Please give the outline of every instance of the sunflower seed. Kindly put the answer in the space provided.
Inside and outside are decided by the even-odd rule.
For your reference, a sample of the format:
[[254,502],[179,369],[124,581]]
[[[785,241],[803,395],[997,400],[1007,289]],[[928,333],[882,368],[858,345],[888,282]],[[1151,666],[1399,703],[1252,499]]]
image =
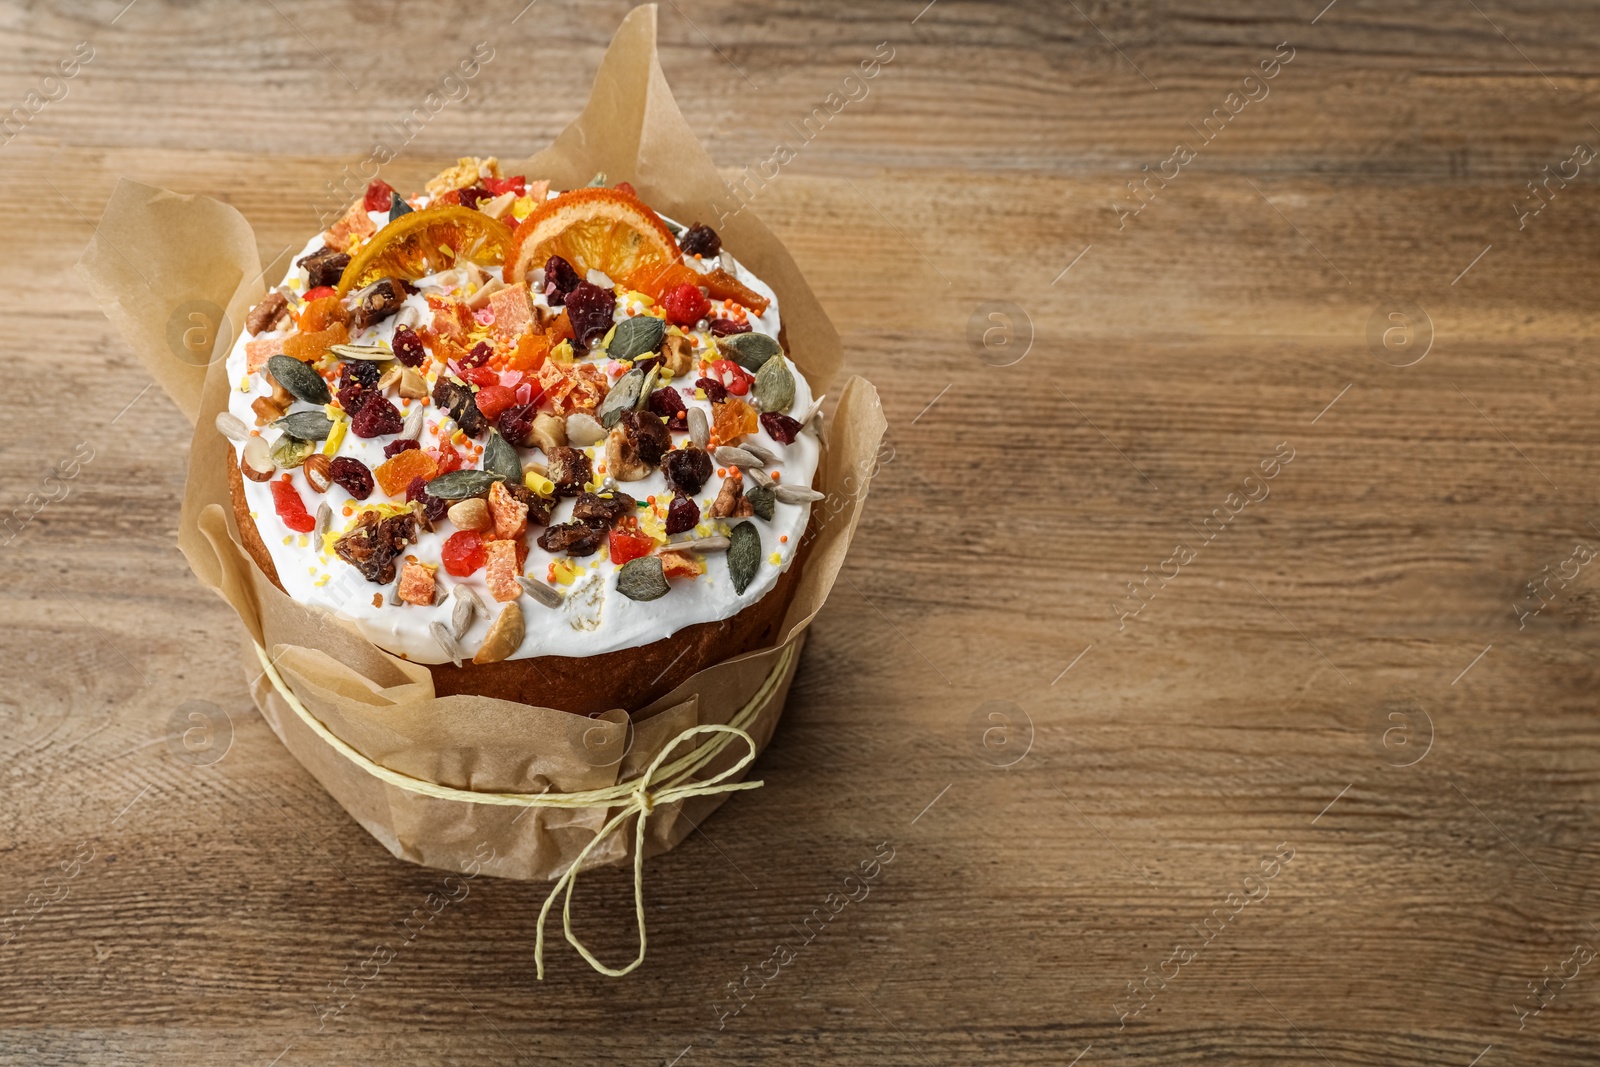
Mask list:
[[715,461],[720,465],[725,467],[750,468],[763,466],[763,461],[756,456],[749,450],[743,447],[729,446],[724,445],[716,448],[713,454]]
[[402,430],[399,437],[403,439],[418,440],[423,429],[424,417],[423,409],[419,406],[414,408],[405,416]]
[[823,499],[825,494],[807,487],[783,484],[775,487],[774,494],[778,501],[790,504],[803,504]]
[[768,489],[773,488],[773,483],[771,478],[761,467],[752,467],[745,470],[746,476],[757,486]]
[[[757,407],[766,412],[784,412],[793,405],[795,397],[795,379],[785,360],[780,354],[765,361],[756,374],[752,392]],[[761,336],[751,334],[739,336]]]
[[333,423],[323,411],[303,411],[290,414],[274,421],[272,427],[302,441],[309,442],[326,439],[332,431]]
[[704,411],[698,408],[693,408],[688,411],[687,422],[690,437],[696,447],[705,450],[709,441],[709,428]]
[[451,632],[442,622],[436,620],[429,623],[429,632],[445,653],[457,667],[461,666],[465,653]]
[[563,598],[559,591],[546,584],[530,578],[518,575],[515,580],[525,593],[545,607],[553,609],[560,607],[563,602]]
[[749,439],[745,439],[738,447],[751,454],[763,465],[772,465],[778,463],[778,457],[764,446],[753,440]]
[[677,542],[670,542],[662,546],[662,551],[681,552],[711,553],[728,550],[731,541],[725,536],[715,535],[707,537],[691,539]]
[[810,406],[804,416],[798,420],[802,426],[809,424],[812,419],[820,415],[823,403],[826,398],[826,394],[816,398]]
[[432,597],[430,603],[433,606],[440,605],[450,598],[451,588],[441,581],[436,580],[434,585]]
[[249,436],[248,430],[242,420],[226,411],[219,411],[215,420],[216,429],[226,438],[237,443],[247,442]]
[[730,545],[726,552],[729,571],[736,593],[742,595],[752,582],[760,566],[762,550],[761,537],[754,525],[745,521],[733,527],[729,534]]
[[402,326],[409,328],[414,328],[420,324],[421,315],[419,310],[414,306],[409,304],[402,307],[397,313],[394,319],[396,329]]
[[665,577],[661,560],[654,556],[645,556],[628,561],[617,571],[617,590],[631,600],[644,602],[658,599],[669,592],[670,587]]
[[595,188],[604,187],[608,185],[607,174],[603,171],[598,171],[588,183],[588,187]]
[[397,576],[389,588],[389,595],[386,601],[393,606],[398,606],[404,603],[399,594],[399,573],[397,569]]
[[459,641],[471,625],[475,616],[480,613],[487,618],[489,613],[481,598],[470,588],[462,583],[454,588],[452,595],[455,602],[452,611],[452,634]]
[[292,357],[280,354],[269,357],[266,364],[267,371],[275,381],[297,399],[314,404],[326,404],[333,399],[326,383],[318,373],[305,363]]
[[319,543],[324,536],[331,529],[332,519],[332,512],[331,507],[326,500],[320,502],[316,514],[316,520],[315,535]]
[[329,350],[341,359],[348,360],[373,361],[385,361],[394,359],[394,353],[389,346],[341,344],[329,345]]

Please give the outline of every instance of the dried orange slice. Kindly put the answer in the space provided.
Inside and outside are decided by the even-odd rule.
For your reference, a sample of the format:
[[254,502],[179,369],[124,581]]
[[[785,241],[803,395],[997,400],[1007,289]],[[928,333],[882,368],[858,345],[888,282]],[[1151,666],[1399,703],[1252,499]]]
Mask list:
[[573,265],[581,277],[589,270],[599,270],[617,282],[646,270],[663,269],[678,261],[681,256],[673,236],[657,216],[636,198],[620,190],[608,188],[585,188],[567,192],[543,204],[518,226],[506,253],[505,278],[513,284],[525,282],[528,272],[543,266],[550,256],[559,255]]
[[477,210],[455,204],[412,211],[387,224],[353,257],[343,273],[336,291],[341,295],[384,277],[412,280],[453,267],[464,259],[481,266],[500,265],[511,242],[512,232],[507,225]]

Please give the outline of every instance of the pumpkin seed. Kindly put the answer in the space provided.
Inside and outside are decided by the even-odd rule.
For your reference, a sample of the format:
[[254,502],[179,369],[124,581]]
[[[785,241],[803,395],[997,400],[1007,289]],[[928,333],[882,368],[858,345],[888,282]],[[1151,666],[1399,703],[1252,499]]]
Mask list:
[[724,467],[749,468],[762,466],[763,462],[744,447],[728,446],[724,445],[716,448],[713,455],[717,464]]
[[457,667],[461,666],[465,653],[455,638],[443,622],[435,620],[429,623],[429,632],[445,653]]
[[729,358],[751,372],[758,372],[771,358],[782,354],[782,348],[774,338],[765,334],[750,332],[728,336],[717,341],[718,347]]
[[525,635],[525,628],[522,610],[516,602],[512,601],[504,605],[499,616],[493,623],[477,653],[473,657],[474,664],[485,664],[503,661],[511,655],[521,644]]
[[646,376],[644,371],[636,368],[627,372],[612,388],[600,406],[596,414],[602,426],[608,429],[614,426],[625,412],[634,409],[639,402]]
[[545,607],[553,609],[560,607],[563,601],[562,595],[551,586],[528,577],[519,575],[515,577],[519,586],[533,599]]
[[491,429],[486,440],[482,460],[482,466],[484,471],[500,475],[508,481],[514,483],[520,483],[523,476],[522,467],[516,449],[499,434],[497,430]]
[[273,379],[297,399],[314,404],[327,404],[333,399],[326,383],[318,373],[305,363],[295,358],[280,354],[269,357],[266,364],[266,369]]
[[730,545],[727,550],[727,561],[730,575],[736,592],[742,595],[752,582],[760,566],[762,554],[761,536],[752,523],[744,522],[733,527],[729,536]]
[[791,504],[804,504],[823,499],[826,495],[809,487],[782,484],[773,489],[776,499],[781,502]]
[[707,447],[709,440],[709,428],[705,412],[698,408],[691,408],[688,412],[687,419],[688,431],[695,446],[703,450]]
[[412,409],[405,417],[402,430],[399,437],[403,439],[419,440],[423,428],[424,418],[423,409],[419,406]]
[[297,468],[312,454],[317,450],[314,442],[301,439],[285,433],[271,446],[270,457],[278,467],[287,470]]
[[661,560],[654,556],[644,556],[629,561],[620,568],[617,575],[617,589],[625,596],[636,601],[653,601],[667,594],[670,588],[665,577]]
[[616,325],[607,353],[610,358],[620,360],[630,360],[647,353],[654,352],[660,345],[665,335],[665,320],[653,316],[640,315],[624,320]]
[[721,535],[714,535],[709,537],[695,538],[677,542],[672,542],[662,546],[663,551],[682,552],[709,553],[727,550],[730,544],[729,538]]
[[756,516],[767,521],[773,520],[775,513],[775,507],[776,497],[770,481],[766,484],[753,484],[745,490],[745,497],[751,504]]
[[766,361],[757,372],[752,390],[756,406],[765,412],[783,412],[793,405],[795,397],[795,379],[783,356],[777,356]]
[[226,438],[237,443],[246,442],[249,438],[248,428],[238,417],[226,411],[219,411],[215,420],[216,428]]
[[467,469],[449,472],[439,476],[428,482],[427,490],[430,495],[447,500],[457,500],[485,495],[494,482],[503,480],[502,476],[492,471]]
[[395,359],[394,352],[386,345],[380,346],[344,344],[335,344],[328,347],[330,351],[343,360],[376,361],[385,361]]
[[286,434],[306,442],[325,440],[333,430],[333,423],[323,411],[302,411],[290,414],[274,421],[272,426]]

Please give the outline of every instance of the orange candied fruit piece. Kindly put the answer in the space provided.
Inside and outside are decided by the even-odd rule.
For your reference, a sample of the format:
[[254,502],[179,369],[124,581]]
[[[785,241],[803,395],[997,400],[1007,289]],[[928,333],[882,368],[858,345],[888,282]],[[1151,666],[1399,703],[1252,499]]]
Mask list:
[[349,334],[343,323],[336,323],[323,330],[309,333],[304,332],[290,336],[283,342],[283,353],[304,362],[314,362],[325,356],[332,345],[349,343]]
[[575,334],[571,325],[569,315],[564,307],[561,312],[546,325],[546,337],[552,347],[564,340],[570,340],[574,338]]
[[335,323],[346,325],[349,321],[349,315],[337,294],[310,300],[301,312],[298,321],[299,329],[305,333],[315,333],[325,330]]
[[719,267],[699,276],[697,283],[705,287],[711,298],[719,300],[730,299],[760,315],[765,313],[769,305],[768,300],[745,285],[732,275]]
[[551,340],[543,334],[529,332],[519,336],[515,348],[504,356],[496,355],[491,358],[491,366],[500,360],[499,369],[523,371],[528,374],[537,371],[544,363],[551,347]]
[[409,449],[400,452],[373,470],[374,476],[384,493],[392,497],[402,495],[415,477],[420,477],[425,481],[430,481],[439,474],[437,462],[426,451],[419,449]]
[[648,294],[658,303],[670,291],[685,283],[701,284],[703,278],[699,272],[679,262],[675,262],[664,266],[649,265],[632,272],[623,283],[630,289]]
[[724,442],[731,442],[740,436],[757,432],[759,425],[758,414],[754,409],[735,397],[730,397],[725,401],[713,404],[714,431],[718,439]]

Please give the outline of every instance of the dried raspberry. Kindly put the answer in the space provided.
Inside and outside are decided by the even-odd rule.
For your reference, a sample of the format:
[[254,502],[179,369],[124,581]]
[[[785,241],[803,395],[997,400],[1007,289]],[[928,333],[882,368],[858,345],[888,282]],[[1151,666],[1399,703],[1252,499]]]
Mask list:
[[706,315],[710,309],[710,302],[695,284],[685,282],[668,292],[663,298],[661,302],[669,320],[681,326],[693,325]]
[[802,427],[798,421],[789,416],[774,412],[767,412],[760,415],[760,423],[775,440],[783,444],[792,443],[801,431]]
[[668,534],[681,533],[692,529],[699,523],[700,511],[698,505],[689,497],[680,493],[671,502],[665,522],[665,529]]
[[704,391],[708,400],[715,403],[725,400],[727,396],[727,390],[720,381],[710,378],[701,378],[696,381],[696,386]]
[[[413,479],[409,484],[406,491],[407,503],[418,502],[422,504],[425,516],[431,526],[442,520],[448,511],[449,501],[434,496],[426,490],[427,483],[420,476]],[[442,462],[440,468],[442,472],[444,468]]]
[[680,493],[691,494],[699,492],[711,475],[713,466],[710,456],[704,451],[696,447],[691,446],[669,452],[663,457],[661,466],[669,485]]
[[664,387],[653,392],[650,396],[648,404],[650,411],[671,423],[675,420],[682,421],[686,416],[686,405],[677,389],[670,387]]
[[361,404],[360,409],[352,418],[350,430],[358,437],[369,438],[398,433],[403,429],[404,420],[392,403],[382,396],[372,392]]
[[493,352],[492,346],[486,341],[480,341],[472,349],[467,356],[460,361],[460,365],[465,369],[480,367],[487,363]]
[[699,222],[695,222],[683,233],[678,242],[681,250],[689,255],[698,254],[706,256],[714,256],[720,253],[722,245],[720,237],[713,229]]
[[364,500],[371,494],[375,483],[373,474],[367,466],[359,460],[352,457],[340,456],[332,460],[329,470],[329,479],[343,488],[355,499]]
[[615,293],[581,280],[566,297],[566,307],[576,340],[585,345],[592,343],[605,335],[612,327],[616,300]]
[[416,367],[423,365],[427,358],[427,354],[420,337],[414,330],[407,326],[401,325],[395,329],[391,345],[397,359],[403,366]]
[[563,306],[566,296],[583,281],[568,261],[559,256],[552,256],[546,262],[544,268],[544,290],[548,304],[552,307]]
[[637,191],[631,183],[626,181],[617,182],[613,188],[631,197],[638,198]]
[[303,502],[293,485],[285,475],[285,479],[271,482],[271,490],[277,515],[289,529],[302,533],[308,533],[314,530],[316,524],[314,518],[307,512]]
[[401,452],[420,448],[419,442],[409,438],[402,438],[385,445],[383,451],[386,459],[391,458]]
[[720,337],[752,332],[752,327],[746,322],[739,322],[732,320],[720,318],[709,319],[709,329],[712,335]]
[[395,191],[389,184],[381,179],[375,179],[367,186],[362,207],[368,212],[377,211],[386,211],[390,209]]
[[487,555],[482,539],[475,531],[457,531],[446,539],[441,551],[441,559],[447,572],[457,577],[468,577],[484,566]]
[[496,424],[501,436],[514,445],[525,447],[532,447],[531,431],[537,412],[535,404],[526,404],[507,407],[500,412]]

